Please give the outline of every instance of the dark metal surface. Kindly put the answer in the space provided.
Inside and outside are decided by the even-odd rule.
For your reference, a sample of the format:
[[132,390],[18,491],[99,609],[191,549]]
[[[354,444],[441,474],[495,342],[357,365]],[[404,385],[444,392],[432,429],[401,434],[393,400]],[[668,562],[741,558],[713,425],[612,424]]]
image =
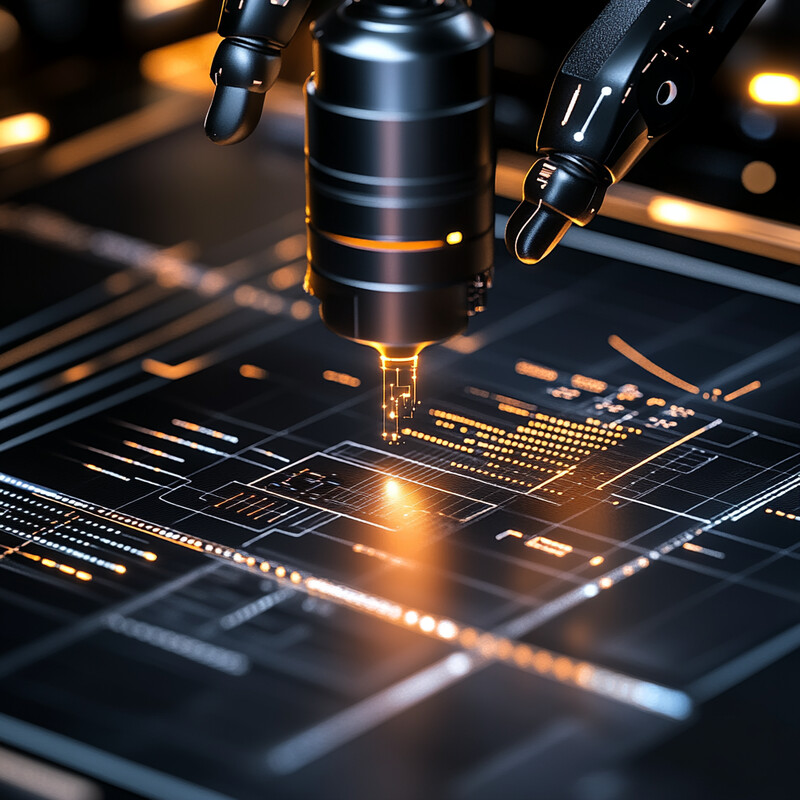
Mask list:
[[[544,798],[623,797],[706,788],[701,796],[751,797],[746,772],[736,787],[711,767],[695,777],[641,752],[683,732],[682,764],[708,730],[716,753],[730,702],[736,716],[724,745],[738,764],[753,752],[738,720],[758,729],[780,713],[785,736],[795,734],[796,691],[791,681],[751,679],[748,700],[711,700],[793,649],[798,625],[796,521],[764,511],[797,512],[800,498],[792,487],[800,455],[796,426],[796,306],[644,267],[632,238],[654,245],[648,232],[610,226],[576,235],[536,271],[514,264],[498,246],[498,288],[471,335],[431,352],[422,380],[427,399],[409,446],[390,452],[377,443],[376,382],[361,349],[332,336],[311,315],[298,282],[303,258],[302,160],[263,139],[226,151],[212,149],[193,128],[25,195],[3,209],[4,247],[19,282],[36,277],[36,297],[16,285],[4,317],[3,430],[2,600],[4,607],[0,735],[14,746],[147,797],[309,797],[530,797],[532,783]],[[461,443],[486,429],[436,427],[437,410],[512,433],[539,414],[578,424],[619,419],[643,432],[535,492],[452,464],[531,482],[514,467],[435,443],[438,439]],[[288,580],[292,570],[486,632],[567,661],[525,665],[497,649],[488,656],[380,619]],[[693,708],[689,721],[684,700],[655,714],[575,682],[582,664],[679,692]],[[607,345],[615,334],[710,395],[688,395],[642,370]],[[96,330],[52,340],[40,353],[13,350],[96,310],[106,314]],[[116,348],[197,312],[205,324],[139,351]],[[741,270],[754,260],[715,248],[663,239],[707,262]],[[759,753],[771,797],[791,797],[793,788],[769,753]],[[601,483],[719,418],[716,426],[600,490]],[[400,503],[402,522],[386,498],[387,473],[422,505]],[[216,544],[221,554],[200,552],[153,534],[153,528]],[[94,574],[88,583],[10,551],[21,545],[32,555]],[[113,314],[102,310],[143,290],[154,294],[152,306]],[[31,535],[127,568],[123,575],[36,540]],[[523,543],[539,536],[575,548],[564,558]],[[272,562],[269,575],[232,560],[225,551]],[[762,387],[728,403],[711,392],[731,393],[757,379]],[[788,266],[761,260],[764,276],[786,278]],[[689,542],[703,549],[687,551],[678,542],[700,527],[708,529]],[[191,175],[195,191],[177,203],[175,194]],[[629,577],[620,570],[644,557],[650,564]],[[231,175],[238,190],[213,205]],[[253,506],[237,515],[238,485]],[[175,461],[123,444],[127,441],[182,459]],[[568,600],[586,585],[597,586],[580,603]],[[152,564],[119,546],[156,553]],[[694,416],[672,416],[671,405],[693,410]],[[655,247],[656,261],[670,262],[669,250]],[[742,519],[713,522],[738,509]]]

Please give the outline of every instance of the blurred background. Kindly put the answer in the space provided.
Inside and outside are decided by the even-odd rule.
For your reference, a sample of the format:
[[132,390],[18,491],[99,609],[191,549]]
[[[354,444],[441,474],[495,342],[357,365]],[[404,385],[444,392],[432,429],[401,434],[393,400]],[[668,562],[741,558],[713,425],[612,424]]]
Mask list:
[[[221,0],[0,0],[0,200],[44,199],[51,207],[59,207],[58,188],[46,195],[30,194],[84,168],[101,165],[110,157],[181,130],[207,193],[218,184],[220,200],[233,193],[251,194],[244,171],[229,172],[230,157],[204,141],[202,120],[213,87],[207,72],[219,40],[214,32]],[[800,4],[797,0],[770,0],[727,59],[708,91],[696,101],[692,118],[664,141],[629,175],[628,181],[689,199],[792,224],[800,223],[800,206],[796,198],[800,167],[796,149],[800,135]],[[749,680],[712,702],[706,717],[674,740],[619,770],[600,772],[586,780],[584,797],[596,800],[659,798],[793,797],[796,726],[791,705],[781,698],[796,696],[797,654],[777,662],[755,682]],[[509,0],[475,0],[473,6],[496,26],[496,126],[500,150],[531,153],[551,80],[569,47],[603,7],[603,0],[579,3],[536,3],[537,26],[527,29],[520,23],[520,3]],[[117,172],[87,172],[83,217],[122,230],[139,230],[125,218],[129,202],[145,233],[154,241],[175,242],[191,237],[203,246],[202,210],[192,196],[192,185],[171,186],[130,176],[130,184],[110,186]],[[310,37],[305,23],[284,58],[280,84],[267,97],[268,116],[247,153],[266,147],[280,158],[281,148],[300,154],[303,130],[301,86],[311,69]],[[215,218],[220,240],[246,224],[233,215]],[[747,758],[731,764],[730,742],[746,743]],[[143,197],[155,185],[162,194],[147,211]],[[314,2],[310,19],[334,3]],[[752,740],[752,720],[761,721],[758,739]],[[113,197],[114,209],[104,209],[105,197]]]
[[[199,125],[202,108],[212,89],[207,70],[218,39],[214,33],[220,0],[4,0],[0,5],[0,165],[3,176],[0,186],[6,196],[66,169],[67,156],[89,160],[182,125]],[[694,116],[630,173],[629,181],[701,201],[787,222],[798,221],[794,190],[800,171],[795,149],[800,128],[800,4],[791,0],[768,0],[756,20],[731,53],[709,91],[695,101]],[[519,21],[519,4],[497,0],[475,0],[473,6],[493,23],[497,31],[496,70],[498,147],[531,152],[551,80],[568,48],[605,4],[600,0],[570,5],[566,14],[561,4],[536,4],[537,24],[529,29]],[[144,108],[150,110],[137,129],[82,154],[61,150],[61,160],[51,157],[48,164],[35,166],[44,152],[83,133]],[[284,59],[282,80],[298,88],[311,70],[309,26],[304,25]],[[298,95],[280,89],[267,101],[272,110],[301,114]],[[321,0],[312,4],[310,19],[334,3]],[[168,99],[175,91],[186,97],[182,104]],[[301,129],[296,124],[286,135],[296,139]]]

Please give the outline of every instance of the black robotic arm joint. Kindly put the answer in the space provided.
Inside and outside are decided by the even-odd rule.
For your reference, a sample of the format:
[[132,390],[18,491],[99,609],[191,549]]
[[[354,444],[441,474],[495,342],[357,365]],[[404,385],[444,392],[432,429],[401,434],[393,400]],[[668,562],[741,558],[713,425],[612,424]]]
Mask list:
[[217,144],[233,144],[249,136],[257,126],[262,112],[265,94],[278,77],[280,66],[280,52],[292,39],[310,4],[310,0],[225,0],[221,13],[218,31],[224,38],[220,44],[211,67],[211,77],[215,84],[215,93],[205,121],[206,134]]
[[[708,81],[729,49],[764,0],[612,0],[566,58],[552,88],[537,139],[537,156],[545,156],[555,172],[546,185],[526,179],[522,205],[510,218],[506,234],[507,248],[524,263],[535,263],[551,251],[571,223],[586,225],[599,210],[603,194],[592,194],[587,184],[587,173],[568,169],[567,164],[579,162],[589,166],[597,181],[597,189],[604,193],[609,183],[619,181],[648,149],[686,117],[697,88]],[[577,214],[571,204],[574,194],[584,199],[583,213]],[[576,181],[575,192],[566,190],[564,182]]]

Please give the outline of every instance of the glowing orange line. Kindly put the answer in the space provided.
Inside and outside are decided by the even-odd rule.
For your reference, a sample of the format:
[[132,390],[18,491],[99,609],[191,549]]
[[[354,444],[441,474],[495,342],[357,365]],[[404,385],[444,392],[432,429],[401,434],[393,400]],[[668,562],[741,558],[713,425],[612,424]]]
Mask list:
[[163,288],[150,286],[144,288],[133,294],[124,297],[24,343],[0,355],[0,369],[5,369],[18,363],[38,355],[52,348],[77,338],[120,318],[132,314],[153,302],[166,293]]
[[642,354],[618,336],[613,335],[609,337],[608,342],[612,347],[630,360],[657,377],[688,392],[698,395],[700,391],[699,387],[684,381],[673,374],[655,364]]
[[721,419],[717,419],[702,428],[696,430],[662,449],[636,464],[620,473],[616,476],[600,485],[597,489],[602,489],[627,474],[652,461],[656,458],[672,450],[721,423]]
[[23,555],[27,557],[27,554],[21,553],[21,549],[32,542],[29,540],[24,540],[21,544],[16,546],[17,547],[9,548],[4,546],[5,552],[0,555],[0,560],[12,555],[17,554]]
[[570,467],[558,473],[531,489],[529,493],[533,492],[545,486],[570,472],[574,468]]
[[41,158],[42,170],[46,177],[52,178],[72,172],[175,130],[197,114],[197,101],[193,98],[178,98],[173,96],[155,103],[54,146]]
[[756,380],[741,388],[724,396],[724,401],[729,402],[751,392],[761,388],[761,382]]
[[[89,515],[118,526],[125,527],[135,531],[140,534],[146,534],[175,545],[189,549],[199,553],[203,550],[191,544],[178,541],[155,531],[149,530],[133,525],[124,522],[89,510],[83,509],[83,513]],[[43,495],[33,492],[34,496],[38,497],[50,503],[61,505],[74,510],[72,506],[62,501]]]
[[243,492],[241,492],[236,495],[230,498],[228,498],[222,501],[213,507],[218,508],[231,501],[243,495]]
[[328,233],[322,234],[335,242],[348,246],[360,249],[379,251],[402,251],[407,252],[433,250],[445,247],[446,243],[444,240],[410,241],[383,241],[345,236]]
[[[102,370],[120,363],[182,337],[202,326],[222,316],[231,309],[231,300],[225,298],[202,307],[159,328],[94,358],[66,370],[53,379],[58,386],[81,380]],[[193,362],[191,361],[171,368],[167,365],[162,365],[166,372],[163,376],[173,379],[198,370],[184,371],[191,368]],[[151,365],[157,367],[161,362],[154,361]]]
[[176,365],[170,365],[154,359],[147,358],[142,361],[142,369],[150,374],[170,380],[175,380],[189,376],[199,371],[209,365],[210,359],[204,356],[188,360]]

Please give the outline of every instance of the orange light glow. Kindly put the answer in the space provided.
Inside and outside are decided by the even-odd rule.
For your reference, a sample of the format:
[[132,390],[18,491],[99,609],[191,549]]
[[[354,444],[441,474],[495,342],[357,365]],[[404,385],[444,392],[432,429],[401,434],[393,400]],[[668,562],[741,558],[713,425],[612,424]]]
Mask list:
[[272,273],[268,279],[270,286],[278,291],[284,291],[292,287],[302,283],[305,273],[305,269],[299,265],[290,265],[279,269]]
[[460,244],[463,240],[463,234],[459,231],[455,231],[448,234],[446,238],[447,244],[451,245],[455,245]]
[[446,244],[445,240],[398,241],[374,240],[340,235],[329,233],[322,234],[337,243],[358,249],[377,251],[391,251],[412,252],[432,250],[443,248]]
[[165,292],[157,287],[150,286],[108,304],[62,325],[6,351],[0,355],[0,369],[4,369],[41,354],[50,349],[97,330],[110,323],[137,312],[163,297]]
[[96,367],[89,362],[86,362],[70,368],[63,372],[61,377],[64,383],[71,383],[78,382],[92,375],[96,371]]
[[652,219],[659,222],[674,225],[681,225],[688,224],[692,217],[689,203],[680,200],[667,198],[656,198],[648,205],[648,212]]
[[127,5],[127,11],[134,19],[141,20],[148,20],[166,14],[187,9],[191,7],[199,5],[202,0],[128,0]]
[[753,194],[765,194],[773,189],[777,182],[777,173],[774,167],[767,162],[758,160],[749,163],[744,167],[741,173],[741,180],[743,187]]
[[29,112],[0,119],[0,153],[6,152],[32,146],[46,141],[50,133],[50,122],[40,114]]
[[744,395],[761,388],[761,381],[753,381],[753,382],[739,389],[724,396],[724,402],[730,402]]
[[213,89],[213,84],[209,78],[207,65],[211,63],[220,39],[216,31],[159,48],[145,54],[140,61],[140,70],[144,78],[148,81],[174,89],[200,94],[210,94]]
[[[305,233],[293,235],[283,239],[274,245],[275,256],[284,261],[290,261],[301,258],[306,254],[307,238]],[[301,272],[304,273],[304,269],[298,265]],[[296,269],[290,266],[289,269]],[[277,273],[273,273],[272,278]]]
[[685,381],[657,365],[618,336],[613,335],[608,338],[609,344],[621,354],[652,374],[667,382],[693,394],[699,394],[700,388]]
[[326,370],[323,374],[323,378],[327,381],[336,383],[353,388],[357,388],[361,386],[361,380],[345,373],[336,372],[331,370]]
[[312,316],[313,310],[311,304],[304,300],[297,300],[290,306],[290,313],[293,318],[299,320],[304,320],[308,319]]
[[580,390],[590,392],[596,394],[601,394],[607,390],[608,386],[607,382],[577,374],[572,376],[571,382],[573,387]]
[[599,555],[592,558],[589,562],[591,566],[601,566],[604,562],[604,557]]
[[443,346],[458,353],[468,354],[475,352],[483,346],[483,338],[478,334],[474,334],[469,336],[465,335],[458,335],[447,341]]
[[677,226],[688,229],[707,231],[730,231],[732,226],[732,218],[728,212],[703,204],[666,196],[654,196],[647,206],[647,214],[654,222],[670,226]]
[[159,377],[169,380],[177,380],[191,375],[203,369],[209,365],[209,360],[204,357],[193,358],[176,365],[170,365],[154,359],[148,358],[144,359],[141,366],[144,371]]
[[514,369],[518,374],[549,382],[555,382],[558,378],[558,372],[554,370],[535,364],[525,361],[518,361]]
[[529,417],[530,413],[528,410],[512,405],[505,403],[498,403],[498,410],[502,411],[519,416],[525,417]]
[[536,536],[525,542],[525,546],[534,549],[542,551],[560,558],[562,558],[574,550],[572,546],[564,543],[541,536]]
[[261,368],[251,364],[242,364],[239,370],[241,376],[248,379],[259,380],[265,380],[268,376],[267,371]]
[[748,90],[751,99],[760,104],[767,105],[795,105],[800,103],[800,81],[795,75],[778,73],[761,73],[754,76],[749,83]]
[[396,499],[400,496],[401,492],[401,486],[394,480],[390,479],[386,481],[384,486],[384,490],[387,496],[391,499]]

